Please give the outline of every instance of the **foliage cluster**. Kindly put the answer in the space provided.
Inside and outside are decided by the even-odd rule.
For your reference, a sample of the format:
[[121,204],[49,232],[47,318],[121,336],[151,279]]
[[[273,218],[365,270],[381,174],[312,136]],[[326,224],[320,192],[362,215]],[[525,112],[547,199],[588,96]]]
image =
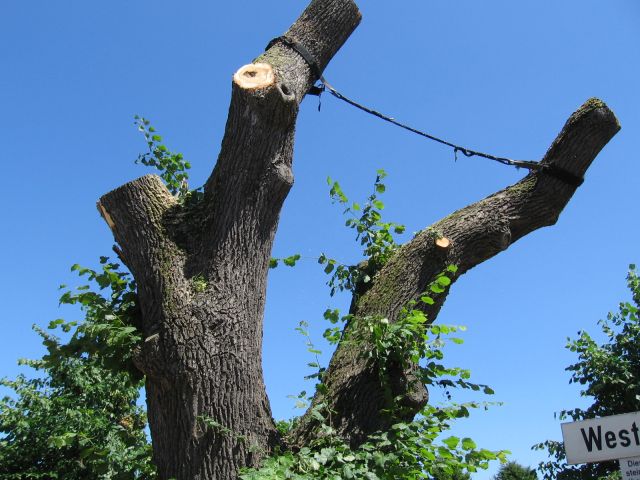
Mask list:
[[348,290],[353,292],[359,284],[367,284],[371,281],[373,276],[388,260],[395,252],[398,246],[392,234],[402,234],[405,230],[404,225],[383,221],[381,212],[384,208],[384,203],[377,197],[386,191],[386,186],[382,181],[387,175],[384,170],[378,169],[372,192],[362,207],[358,202],[350,203],[339,183],[328,177],[327,182],[330,187],[330,196],[333,202],[347,206],[343,212],[347,218],[345,225],[356,232],[356,240],[363,247],[363,256],[367,259],[364,265],[345,265],[323,254],[318,258],[318,263],[324,266],[324,272],[331,275],[329,283],[331,297],[338,291]]
[[168,190],[184,204],[190,205],[199,202],[203,197],[203,187],[190,190],[188,183],[189,176],[187,170],[191,169],[191,163],[185,160],[182,153],[173,152],[168,149],[166,145],[162,143],[163,139],[146,118],[136,115],[134,122],[138,129],[143,135],[147,144],[148,151],[139,155],[135,162],[137,164],[141,164],[152,167],[160,171],[159,175],[164,182]]
[[[58,478],[73,479],[99,478],[110,479],[155,479],[155,470],[151,461],[151,448],[145,432],[147,414],[137,403],[144,379],[133,363],[133,355],[141,339],[138,328],[139,320],[135,282],[106,257],[101,257],[99,271],[73,264],[71,269],[90,283],[69,291],[64,284],[60,304],[80,307],[85,319],[80,322],[58,319],[50,322],[49,329],[62,331],[65,340],[34,326],[48,352],[40,360],[20,360],[21,364],[34,368],[40,374],[33,379],[21,374],[15,380],[1,379],[0,384],[13,392],[0,400],[0,432],[4,435],[0,441],[0,479]],[[144,135],[149,151],[139,156],[136,162],[156,168],[170,191],[184,201],[199,192],[188,192],[187,171],[191,166],[181,154],[170,152],[147,119],[136,116],[135,121],[139,131]],[[194,288],[199,291],[207,287],[201,278],[194,278]]]
[[103,256],[100,272],[75,265],[71,268],[94,284],[95,292],[87,284],[74,291],[66,290],[59,299],[61,304],[80,306],[85,316],[84,322],[66,322],[61,319],[50,322],[49,329],[60,329],[68,340],[63,340],[34,326],[48,352],[40,360],[21,360],[20,363],[36,369],[41,375],[32,379],[20,374],[15,380],[1,379],[0,384],[15,393],[0,400],[0,431],[4,435],[0,442],[0,479],[80,479],[93,478],[116,479],[154,479],[150,448],[145,434],[146,414],[136,403],[142,383],[132,364],[131,351],[140,338],[134,325],[136,317],[135,286],[127,274],[118,271],[118,266]]
[[[421,307],[425,305],[432,305],[435,301],[433,297],[443,292],[451,283],[450,275],[457,273],[457,267],[451,264],[445,272],[441,273],[421,296],[419,300],[411,302],[402,309],[397,320],[391,323],[387,318],[367,317],[353,320],[356,324],[346,336],[345,341],[354,343],[360,346],[367,345],[361,354],[375,362],[383,388],[388,389],[388,378],[394,374],[391,368],[405,370],[419,364],[418,381],[427,386],[443,387],[448,398],[451,399],[450,388],[472,389],[490,395],[494,393],[492,389],[486,385],[476,384],[469,381],[471,374],[468,369],[445,366],[442,362],[444,355],[442,348],[448,335],[465,330],[465,327],[457,326],[431,324]],[[460,337],[449,337],[449,342],[462,345],[463,341]],[[390,399],[395,409],[402,398]]]
[[[384,204],[378,196],[386,191],[386,186],[382,181],[387,175],[383,169],[377,170],[372,193],[363,205],[356,202],[351,203],[338,182],[328,177],[327,182],[330,188],[329,194],[333,202],[346,206],[343,213],[347,218],[345,225],[356,232],[356,240],[362,247],[365,261],[357,265],[343,263],[322,253],[317,260],[324,270],[330,277],[328,283],[331,297],[340,291],[349,291],[357,294],[357,287],[370,284],[373,276],[389,259],[398,247],[393,234],[403,234],[406,226],[393,222],[383,222],[381,212],[384,208]],[[297,261],[302,258],[298,253],[285,258],[272,258],[270,262],[270,268],[276,268],[281,261],[286,266],[295,266]]]
[[191,168],[191,164],[187,161],[185,161],[181,153],[173,153],[162,143],[162,138],[150,124],[149,120],[143,117],[137,115],[134,117],[136,126],[145,138],[148,148],[148,152],[139,155],[136,162],[147,166],[154,167],[161,172],[160,176],[164,181],[170,192],[175,195],[186,195],[189,191],[187,182],[188,178],[187,170]]
[[513,461],[509,461],[501,467],[497,474],[495,475],[494,480],[537,480],[537,475],[535,470],[528,467],[523,466],[518,463]]
[[[475,402],[437,406],[426,405],[412,423],[402,421],[402,396],[394,398],[389,383],[392,368],[404,369],[419,363],[418,382],[445,388],[450,401],[449,388],[466,388],[493,393],[489,387],[470,382],[470,372],[466,369],[445,367],[442,363],[445,337],[463,328],[443,325],[430,325],[421,307],[435,303],[434,296],[445,292],[458,268],[452,265],[433,282],[417,301],[411,302],[393,323],[386,318],[341,316],[338,310],[327,309],[323,317],[332,324],[351,322],[347,329],[342,326],[326,328],[324,336],[332,345],[341,342],[353,343],[375,366],[379,374],[380,386],[387,396],[389,409],[383,413],[395,422],[389,430],[378,432],[357,448],[351,448],[339,437],[331,426],[330,413],[322,403],[312,406],[310,413],[319,423],[316,440],[297,451],[285,451],[268,458],[259,469],[246,469],[240,477],[245,480],[290,479],[336,479],[463,478],[469,473],[487,467],[491,460],[506,461],[506,451],[495,452],[479,448],[472,439],[444,435],[454,420],[469,416],[471,409],[489,405]],[[405,228],[392,222],[383,222],[380,210],[385,206],[376,196],[386,190],[381,181],[386,173],[379,170],[374,185],[374,191],[363,208],[354,203],[343,211],[350,216],[345,225],[355,230],[369,264],[381,268],[398,247],[391,232],[402,233]],[[332,276],[328,284],[332,295],[338,290],[357,290],[359,282],[370,282],[371,278],[363,277],[360,269],[340,264],[322,255],[319,261]],[[306,322],[301,322],[297,330],[305,337],[308,351],[315,357],[308,365],[316,370],[306,378],[319,380],[316,390],[327,393],[323,378],[325,371],[317,359],[320,353],[311,340]],[[349,201],[338,183],[329,179],[331,197],[343,205]],[[295,397],[298,406],[305,407],[308,403],[306,391]],[[460,338],[450,338],[453,343],[463,343]],[[296,421],[281,425],[285,430]]]
[[[312,414],[321,422],[316,440],[298,451],[287,451],[268,458],[260,469],[243,471],[242,480],[307,479],[399,479],[440,478],[452,475],[460,475],[486,468],[491,460],[506,461],[506,451],[495,452],[479,448],[471,438],[443,437],[454,420],[470,416],[470,409],[488,406],[484,403],[470,402],[462,404],[452,403],[440,406],[426,405],[413,422],[397,421],[389,430],[372,435],[358,448],[352,449],[340,439],[323,414],[321,405],[316,406]],[[379,365],[387,365],[391,358],[407,358],[416,355],[427,361],[423,378],[433,385],[479,389],[484,387],[486,393],[491,393],[490,388],[469,383],[467,370],[445,367],[438,362],[443,359],[444,332],[454,332],[456,327],[428,327],[409,314],[396,322],[370,321],[371,329],[366,329],[372,336],[365,341],[376,343],[376,348],[369,353]],[[388,414],[399,414],[399,408],[391,408]],[[313,345],[308,343],[310,351],[315,351]],[[320,367],[314,361],[310,366]],[[299,398],[306,396],[304,391]],[[386,385],[381,381],[382,389]]]
[[[633,264],[627,276],[627,284],[633,300],[619,303],[618,313],[608,313],[607,318],[598,322],[605,340],[601,345],[587,331],[580,331],[577,338],[568,340],[566,348],[578,355],[578,361],[565,369],[571,373],[570,382],[582,385],[581,396],[593,399],[592,404],[586,409],[576,408],[559,412],[559,419],[577,421],[587,419],[631,412],[640,411],[640,351],[638,347],[640,340],[640,280]],[[618,462],[604,462],[574,466],[567,465],[564,449],[562,442],[548,440],[534,446],[534,449],[546,450],[550,456],[550,460],[540,463],[539,470],[545,480],[558,479],[564,480],[602,478],[619,476]]]
[[[440,406],[426,405],[413,422],[398,421],[387,431],[377,433],[369,437],[366,442],[356,449],[352,449],[339,438],[321,411],[320,405],[312,413],[321,423],[316,440],[298,451],[287,451],[268,458],[260,469],[243,471],[242,480],[291,479],[357,479],[440,478],[464,474],[488,467],[490,460],[506,461],[506,451],[495,452],[479,448],[472,439],[450,436],[442,438],[454,420],[470,416],[470,409],[488,406],[483,403],[471,402],[462,404],[452,403]],[[369,352],[378,364],[383,365],[400,356],[407,359],[416,354],[427,361],[423,371],[430,384],[447,387],[454,386],[476,390],[484,387],[486,393],[491,393],[489,388],[469,383],[468,371],[456,368],[446,368],[438,362],[443,359],[444,332],[455,331],[455,327],[428,327],[409,314],[397,322],[390,323],[378,320],[377,325],[371,322],[369,332],[376,346],[373,352]]]

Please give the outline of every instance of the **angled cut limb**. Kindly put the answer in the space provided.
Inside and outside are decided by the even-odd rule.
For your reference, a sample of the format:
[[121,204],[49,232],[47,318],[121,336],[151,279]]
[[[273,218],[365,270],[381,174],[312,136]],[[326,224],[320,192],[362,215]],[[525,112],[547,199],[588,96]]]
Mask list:
[[[372,287],[352,304],[352,314],[357,317],[380,316],[394,321],[403,307],[420,296],[431,282],[450,264],[459,268],[453,280],[473,267],[497,254],[525,235],[541,227],[553,225],[576,190],[576,186],[554,175],[553,169],[543,170],[528,175],[519,182],[480,201],[457,211],[424,230],[402,247],[374,277]],[[351,345],[339,345],[325,375],[327,394],[316,393],[313,405],[325,404],[332,412],[331,419],[338,432],[353,445],[357,445],[373,432],[388,428],[390,419],[380,413],[391,406],[382,391],[378,374],[373,366]],[[599,99],[590,99],[570,117],[542,160],[542,165],[551,165],[580,179],[600,151],[621,127],[611,110]],[[411,371],[395,372],[393,396],[405,395],[403,405],[407,421],[429,400],[426,389],[413,380]],[[307,413],[292,436],[295,444],[305,444],[314,434],[314,420]],[[446,298],[446,293],[438,296],[434,304],[423,308],[429,320],[434,321]]]

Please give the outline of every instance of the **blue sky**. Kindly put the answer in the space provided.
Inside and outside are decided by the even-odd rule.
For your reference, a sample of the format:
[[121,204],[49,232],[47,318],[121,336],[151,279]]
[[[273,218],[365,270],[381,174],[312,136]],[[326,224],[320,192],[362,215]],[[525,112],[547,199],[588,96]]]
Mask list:
[[[626,297],[624,277],[629,263],[638,262],[637,187],[639,176],[640,95],[637,88],[640,3],[633,0],[498,1],[443,1],[409,0],[390,2],[360,1],[364,21],[325,71],[328,80],[343,93],[410,124],[471,148],[520,159],[540,159],[572,111],[592,95],[603,99],[616,113],[623,128],[599,156],[556,225],[531,234],[497,257],[469,272],[455,285],[438,321],[468,326],[464,345],[451,348],[450,362],[471,368],[476,381],[492,385],[503,404],[463,422],[456,429],[485,447],[511,449],[515,460],[532,466],[540,457],[528,448],[539,440],[561,437],[553,412],[581,404],[564,368],[575,359],[562,347],[581,327],[596,332],[596,322]],[[0,279],[3,334],[0,341],[0,375],[15,376],[17,357],[39,356],[43,349],[30,326],[75,313],[57,309],[58,284],[76,283],[69,271],[70,264],[95,265],[99,256],[111,254],[112,236],[94,208],[99,196],[147,171],[132,162],[146,146],[132,124],[135,113],[150,118],[171,149],[183,152],[193,165],[191,185],[203,184],[214,164],[223,131],[233,71],[257,56],[272,37],[282,34],[307,2],[115,1],[108,2],[3,0],[0,4],[0,133],[5,202],[0,214],[4,274]],[[353,264],[362,259],[337,207],[328,201],[326,176],[337,178],[353,201],[367,197],[378,167],[388,171],[385,218],[406,224],[408,232],[419,231],[447,214],[520,179],[525,173],[478,158],[453,160],[453,152],[374,119],[326,95],[319,114],[314,96],[303,101],[298,121],[294,168],[296,182],[282,213],[274,257],[299,252],[304,258],[295,269],[278,268],[270,275],[265,326],[265,376],[275,416],[282,419],[296,413],[288,396],[305,388],[306,355],[303,339],[293,331],[299,320],[308,320],[319,343],[324,308],[348,308],[348,298],[329,298],[324,275],[314,259],[321,251]]]

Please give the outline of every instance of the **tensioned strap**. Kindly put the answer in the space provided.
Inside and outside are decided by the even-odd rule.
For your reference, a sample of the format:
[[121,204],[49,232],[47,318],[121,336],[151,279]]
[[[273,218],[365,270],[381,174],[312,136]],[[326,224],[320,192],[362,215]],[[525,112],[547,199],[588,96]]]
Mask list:
[[279,42],[296,51],[305,61],[311,70],[314,76],[314,82],[322,78],[322,72],[318,64],[312,54],[303,45],[292,38],[287,36],[281,36],[275,38],[270,41],[266,48],[266,51],[275,44]]
[[573,187],[578,187],[584,182],[584,178],[556,165],[550,164],[543,164],[539,162],[510,159],[480,152],[457,145],[422,131],[401,123],[392,118],[352,100],[338,91],[327,82],[314,56],[308,51],[304,45],[287,35],[278,37],[270,41],[266,48],[266,51],[278,42],[290,48],[300,55],[308,65],[314,77],[314,81],[319,80],[321,85],[314,85],[309,89],[308,93],[319,97],[324,91],[328,91],[335,97],[363,111],[411,132],[453,148],[455,157],[459,151],[468,157],[477,156],[496,161],[503,164],[527,169],[531,171],[538,171],[554,177]]
[[553,164],[539,164],[540,166],[539,170],[543,173],[554,177],[562,181],[567,184],[577,188],[584,183],[584,178],[574,174],[571,172],[563,168]]

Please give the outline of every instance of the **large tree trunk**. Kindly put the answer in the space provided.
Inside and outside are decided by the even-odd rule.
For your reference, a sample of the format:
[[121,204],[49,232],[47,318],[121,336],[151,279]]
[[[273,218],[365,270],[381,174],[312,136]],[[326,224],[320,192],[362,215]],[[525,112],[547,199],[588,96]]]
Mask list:
[[[261,363],[262,325],[268,266],[280,210],[293,181],[291,170],[295,123],[299,104],[317,77],[306,60],[285,41],[275,42],[263,55],[234,74],[228,120],[219,158],[206,186],[203,200],[196,204],[181,204],[169,193],[157,175],[147,175],[104,195],[97,204],[119,245],[119,254],[136,278],[145,340],[136,355],[136,364],[146,376],[147,403],[155,461],[162,479],[234,479],[240,466],[253,466],[282,442],[276,432],[264,386]],[[381,314],[393,320],[406,302],[416,297],[443,267],[452,262],[460,267],[459,274],[508,247],[514,241],[536,228],[554,223],[576,188],[546,173],[535,173],[509,188],[456,213],[415,237],[375,276],[373,287],[353,305],[355,315]],[[326,380],[329,390],[326,399],[337,413],[331,418],[341,435],[356,444],[368,434],[386,426],[380,411],[385,405],[380,393],[379,378],[354,350],[341,346],[332,360]],[[358,24],[361,16],[352,0],[314,0],[285,35],[306,47],[322,71]],[[619,128],[614,116],[600,101],[590,101],[573,115],[543,161],[582,175],[600,149]],[[426,402],[426,391],[414,388],[408,397],[408,416]],[[312,421],[303,421],[294,438],[302,444],[314,435]],[[451,241],[450,249],[437,248],[433,231]],[[407,390],[409,372],[403,372],[395,388]],[[434,319],[443,298],[427,313]]]

